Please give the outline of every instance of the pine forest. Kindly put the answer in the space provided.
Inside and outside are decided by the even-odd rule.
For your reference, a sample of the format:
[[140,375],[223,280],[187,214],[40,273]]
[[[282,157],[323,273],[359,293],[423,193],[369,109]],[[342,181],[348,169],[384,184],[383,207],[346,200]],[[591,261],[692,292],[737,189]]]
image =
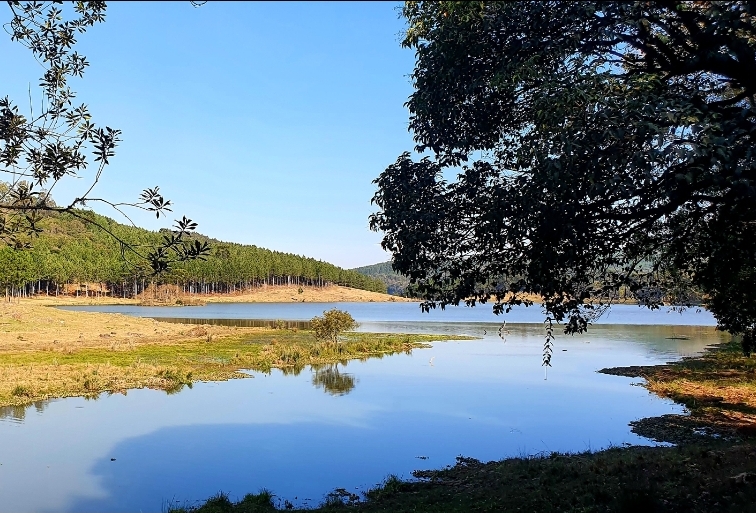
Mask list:
[[266,285],[317,286],[339,285],[377,292],[386,292],[386,285],[379,280],[311,258],[247,245],[217,241],[198,234],[194,237],[211,243],[211,255],[206,259],[175,263],[168,272],[155,277],[144,259],[127,250],[122,253],[121,246],[106,230],[144,254],[167,234],[124,225],[106,217],[84,211],[76,213],[94,220],[101,227],[85,222],[70,214],[49,214],[39,223],[42,233],[30,241],[31,249],[17,250],[5,246],[0,249],[0,286],[7,297],[38,294],[110,295],[120,297],[135,297],[152,285],[173,285],[186,294],[234,293]]

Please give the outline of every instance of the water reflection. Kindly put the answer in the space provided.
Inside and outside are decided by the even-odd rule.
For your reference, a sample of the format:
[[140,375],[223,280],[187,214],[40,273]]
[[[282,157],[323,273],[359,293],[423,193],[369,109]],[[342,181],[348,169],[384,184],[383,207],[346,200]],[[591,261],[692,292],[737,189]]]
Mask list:
[[333,364],[317,365],[310,366],[313,371],[312,378],[313,385],[317,388],[321,388],[328,393],[332,395],[339,396],[346,395],[354,389],[358,380],[354,375],[340,372],[338,368],[338,363]]
[[[302,372],[306,366],[298,365],[291,366],[285,367],[278,370],[285,376],[299,376]],[[271,374],[270,369],[267,374],[269,375]]]
[[[424,314],[420,309],[418,303],[211,303],[201,307],[151,307],[128,305],[113,305],[69,306],[60,308],[71,310],[113,312],[136,316],[158,318],[233,319],[241,319],[306,321],[332,307],[347,311],[360,323],[389,321],[394,322],[493,323],[499,326],[504,319],[508,323],[528,323],[541,325],[546,317],[539,305],[516,307],[507,314],[493,315],[490,305],[482,305],[472,308],[463,306],[432,310]],[[693,308],[678,312],[668,309],[651,310],[634,305],[615,305],[598,320],[597,324],[670,325],[686,325],[713,326],[717,323],[710,312]]]
[[151,317],[162,322],[186,324],[209,325],[231,326],[244,327],[253,327],[277,329],[310,329],[311,322],[307,321],[303,321],[276,319],[242,319],[234,318],[230,319],[220,318],[203,318],[181,317]]
[[[326,364],[316,364],[308,366],[295,365],[295,366],[284,367],[277,370],[284,376],[299,376],[305,368],[309,368],[311,375],[311,381],[313,386],[331,395],[338,396],[342,396],[351,392],[355,387],[359,380],[354,374],[342,372],[339,368],[340,365],[345,368],[348,364],[348,360],[342,360],[338,362]],[[380,359],[391,355],[379,354],[368,356],[354,360],[364,362],[370,359]],[[412,351],[408,349],[404,354],[410,355]],[[267,375],[271,375],[269,370]]]
[[41,401],[36,401],[30,404],[24,405],[20,405],[4,406],[0,407],[0,421],[7,421],[21,423],[26,419],[28,411],[34,408],[37,414],[42,414],[45,409],[53,400],[43,400]]

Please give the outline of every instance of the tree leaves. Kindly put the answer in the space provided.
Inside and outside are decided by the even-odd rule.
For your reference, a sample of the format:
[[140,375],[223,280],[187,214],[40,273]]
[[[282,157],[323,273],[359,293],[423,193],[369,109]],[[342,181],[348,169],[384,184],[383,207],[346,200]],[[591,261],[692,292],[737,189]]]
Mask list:
[[[403,44],[416,50],[417,61],[412,77],[415,88],[407,103],[417,152],[433,152],[416,162],[406,152],[379,176],[374,202],[380,210],[370,218],[370,228],[384,232],[383,247],[393,253],[394,269],[410,277],[413,289],[427,300],[426,306],[493,301],[497,312],[521,303],[523,293],[541,296],[546,315],[569,333],[579,333],[622,292],[653,308],[672,302],[691,303],[704,292],[722,327],[737,333],[756,329],[756,314],[740,305],[738,321],[727,321],[723,308],[715,308],[715,295],[727,289],[722,301],[735,291],[733,276],[754,266],[756,256],[744,237],[733,235],[756,223],[756,114],[753,103],[756,90],[756,18],[742,2],[658,4],[617,2],[505,3],[407,2],[403,12],[409,26]],[[742,257],[733,268],[711,266],[716,254],[733,250]],[[457,180],[448,183],[439,178],[450,169],[458,170]]]
[[335,344],[338,343],[338,337],[342,332],[354,330],[359,326],[348,312],[342,311],[335,308],[324,312],[322,317],[318,316],[312,318],[310,323],[316,339],[321,340],[329,341]]
[[[70,212],[86,221],[88,217],[77,210],[93,201],[107,204],[126,216],[122,207],[137,207],[155,213],[157,218],[171,211],[171,202],[163,197],[158,188],[146,189],[137,203],[114,203],[106,199],[90,197],[92,192],[112,158],[121,139],[121,131],[107,126],[102,128],[95,125],[85,104],[74,106],[75,93],[68,86],[68,77],[81,77],[89,64],[85,57],[73,50],[77,36],[95,24],[105,21],[105,2],[74,2],[74,16],[68,20],[56,3],[26,2],[8,2],[13,19],[7,25],[12,39],[29,48],[44,70],[39,84],[42,89],[42,111],[35,112],[31,104],[28,118],[21,115],[18,108],[6,97],[0,100],[0,167],[0,172],[8,180],[0,197],[0,242],[18,248],[28,248],[32,238],[40,233],[37,222],[42,212]],[[190,242],[183,239],[196,228],[196,224],[184,218],[177,226],[176,236],[145,253],[113,235],[122,249],[147,260],[155,273],[167,272],[172,262],[203,258],[210,252],[207,243]],[[88,159],[95,164],[91,179],[83,192],[68,205],[58,206],[51,201],[48,192],[68,176],[83,176],[89,167]]]

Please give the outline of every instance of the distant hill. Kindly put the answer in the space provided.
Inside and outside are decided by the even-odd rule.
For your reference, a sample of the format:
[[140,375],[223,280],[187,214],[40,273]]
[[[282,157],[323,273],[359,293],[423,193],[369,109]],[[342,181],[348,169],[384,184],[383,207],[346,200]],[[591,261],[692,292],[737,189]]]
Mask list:
[[[133,297],[142,292],[149,283],[170,284],[188,293],[227,293],[267,285],[321,286],[333,284],[384,293],[387,289],[381,280],[308,257],[274,251],[254,246],[220,241],[198,234],[191,238],[210,241],[211,251],[207,259],[178,263],[168,272],[158,277],[153,276],[145,261],[135,257],[127,251],[125,255],[131,262],[127,263],[116,240],[98,227],[84,222],[69,214],[49,214],[37,224],[43,231],[33,241],[30,250],[17,251],[0,243],[0,289],[15,295],[24,295],[42,291],[57,293],[62,290],[80,289],[80,284],[102,283],[110,295]],[[104,216],[88,213],[92,220],[131,245],[145,252],[171,232],[163,231],[156,232],[121,224]]]
[[393,270],[391,262],[389,261],[351,269],[354,271],[365,276],[377,279],[385,283],[389,294],[403,296],[409,283],[409,279]]

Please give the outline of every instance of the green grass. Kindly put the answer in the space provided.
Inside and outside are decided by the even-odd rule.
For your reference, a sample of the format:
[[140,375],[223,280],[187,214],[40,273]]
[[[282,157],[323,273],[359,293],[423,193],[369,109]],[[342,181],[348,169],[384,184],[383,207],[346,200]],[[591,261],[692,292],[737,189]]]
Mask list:
[[202,367],[221,367],[237,362],[251,365],[256,369],[268,369],[273,367],[292,366],[301,363],[316,363],[322,360],[334,361],[345,358],[365,357],[405,351],[420,347],[427,347],[427,342],[443,340],[459,340],[469,338],[461,336],[385,334],[357,333],[348,335],[338,344],[315,341],[311,333],[303,331],[296,332],[266,331],[259,334],[214,339],[210,341],[187,341],[162,344],[145,344],[128,349],[86,348],[67,353],[48,351],[20,351],[3,353],[2,366],[32,365],[105,364],[120,366],[130,366],[140,362],[156,365],[170,365],[188,363]]
[[345,335],[339,343],[319,342],[308,331],[268,330],[239,337],[235,337],[106,348],[89,348],[66,352],[48,351],[24,351],[4,352],[0,365],[0,406],[26,404],[37,400],[78,395],[90,396],[105,392],[123,392],[132,388],[151,387],[173,392],[195,381],[221,380],[247,377],[241,370],[246,369],[266,372],[275,367],[290,372],[298,372],[307,366],[384,356],[427,346],[429,341],[467,338],[458,336],[352,333]]
[[172,504],[169,505],[168,511],[172,513],[185,513],[192,511],[207,513],[264,513],[276,511],[274,504],[274,496],[270,491],[263,489],[257,494],[249,494],[235,504],[230,500],[227,494],[220,492],[216,495],[210,498],[201,506],[193,507],[189,505],[180,506]]

